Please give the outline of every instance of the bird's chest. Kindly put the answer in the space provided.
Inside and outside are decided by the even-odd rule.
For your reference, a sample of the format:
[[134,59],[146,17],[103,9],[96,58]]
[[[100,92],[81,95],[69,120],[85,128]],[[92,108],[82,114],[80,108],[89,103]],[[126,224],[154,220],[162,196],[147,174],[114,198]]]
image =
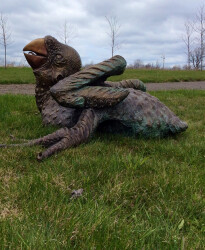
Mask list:
[[42,107],[41,113],[43,122],[43,124],[48,125],[56,125],[62,127],[70,127],[74,126],[78,118],[78,114],[75,109],[64,107],[60,105],[51,97],[45,101],[45,102]]

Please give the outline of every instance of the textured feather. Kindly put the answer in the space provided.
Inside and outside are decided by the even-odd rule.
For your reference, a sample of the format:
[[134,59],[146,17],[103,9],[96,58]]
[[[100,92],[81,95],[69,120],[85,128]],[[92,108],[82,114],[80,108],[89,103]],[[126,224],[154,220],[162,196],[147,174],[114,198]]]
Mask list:
[[146,92],[146,88],[145,84],[141,81],[137,79],[127,79],[129,80],[124,80],[117,82],[105,81],[105,85],[107,86],[114,87],[126,88],[130,88],[143,91],[144,92]]
[[105,81],[107,77],[114,75],[122,74],[126,66],[126,62],[124,58],[120,56],[115,56],[110,59],[84,69],[68,77],[67,77],[60,81],[50,89],[50,91],[54,96],[59,95],[62,93],[81,88],[89,85],[100,85],[100,83]]
[[87,86],[89,87],[82,88],[76,91],[69,92],[65,92],[60,95],[56,96],[57,101],[62,105],[67,107],[84,108],[99,108],[110,107],[115,105],[122,101],[125,97],[126,98],[129,93],[129,91],[125,89],[121,88],[104,87],[98,86]]

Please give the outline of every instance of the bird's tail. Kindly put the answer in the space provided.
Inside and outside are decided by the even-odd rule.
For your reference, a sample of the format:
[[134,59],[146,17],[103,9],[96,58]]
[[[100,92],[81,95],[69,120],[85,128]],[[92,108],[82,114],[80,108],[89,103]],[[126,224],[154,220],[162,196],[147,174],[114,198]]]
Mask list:
[[170,122],[169,127],[172,134],[180,133],[186,130],[188,127],[187,123],[181,120],[180,120],[177,116],[173,122]]

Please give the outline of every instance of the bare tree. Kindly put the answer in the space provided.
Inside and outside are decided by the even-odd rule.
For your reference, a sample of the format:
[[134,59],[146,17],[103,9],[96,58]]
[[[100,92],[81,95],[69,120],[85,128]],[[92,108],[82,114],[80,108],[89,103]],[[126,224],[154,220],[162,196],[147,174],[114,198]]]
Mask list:
[[198,43],[199,43],[200,55],[200,69],[203,70],[203,66],[205,51],[204,41],[205,37],[205,8],[203,4],[199,9],[196,15],[194,29],[199,36]]
[[107,32],[107,33],[110,38],[110,42],[111,50],[112,58],[114,54],[117,49],[119,49],[120,45],[119,37],[119,33],[121,26],[118,21],[118,19],[114,16],[109,17],[105,16],[106,19],[109,25],[109,32]]
[[191,67],[190,62],[191,64],[191,46],[193,42],[193,34],[194,28],[193,30],[193,25],[190,21],[186,21],[184,24],[185,29],[185,33],[182,35],[182,39],[185,44],[186,47],[187,61],[188,68],[190,69]]
[[201,48],[199,47],[200,48],[196,48],[192,51],[190,51],[190,61],[192,64],[194,69],[198,70],[200,69],[202,64],[201,59]]
[[59,35],[59,37],[63,42],[63,43],[68,45],[69,44],[77,37],[77,31],[75,26],[70,23],[65,19],[63,26],[63,27],[60,31],[58,37]]
[[8,19],[5,15],[4,16],[2,12],[0,15],[0,44],[2,44],[4,48],[4,66],[6,69],[7,65],[7,48],[9,44],[11,44],[12,40],[11,42],[11,33],[10,29],[8,25]]

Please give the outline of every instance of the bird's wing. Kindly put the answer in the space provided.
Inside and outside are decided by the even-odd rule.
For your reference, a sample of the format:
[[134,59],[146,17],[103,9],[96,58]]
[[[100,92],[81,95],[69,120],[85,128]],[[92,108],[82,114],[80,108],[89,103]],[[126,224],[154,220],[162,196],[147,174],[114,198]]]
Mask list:
[[105,81],[107,77],[123,73],[126,66],[126,62],[124,58],[120,56],[115,56],[110,59],[101,63],[91,66],[76,73],[60,81],[50,89],[50,91],[54,98],[62,105],[72,107],[95,107],[97,108],[113,106],[123,100],[129,93],[127,89],[107,87],[100,86]]
[[97,82],[102,82],[102,80],[105,81],[107,77],[114,75],[118,75],[123,73],[125,69],[126,65],[126,60],[122,57],[117,55],[108,60],[102,62],[98,64],[90,66],[90,67],[82,69],[82,70],[68,77],[67,77],[60,81],[51,88],[51,92],[62,92],[69,91],[81,88],[90,85],[88,86],[95,84],[95,86]]
[[87,86],[87,87],[79,89],[79,90],[61,93],[61,95],[58,95],[56,99],[63,106],[71,107],[76,108],[101,108],[110,107],[115,105],[125,99],[129,93],[129,91],[125,89],[121,88],[104,87],[100,86]]

